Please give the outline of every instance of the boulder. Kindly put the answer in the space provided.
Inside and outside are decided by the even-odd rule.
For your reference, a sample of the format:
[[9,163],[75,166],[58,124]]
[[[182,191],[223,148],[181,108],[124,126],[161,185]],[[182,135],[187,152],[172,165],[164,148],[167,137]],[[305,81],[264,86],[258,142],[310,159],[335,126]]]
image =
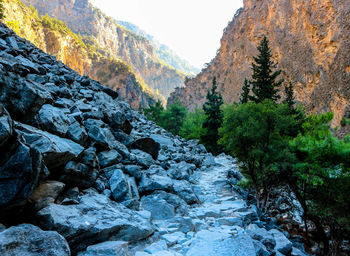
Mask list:
[[153,165],[157,163],[156,162],[152,157],[151,155],[147,153],[137,149],[133,149],[135,150],[131,150],[131,152],[136,158],[136,162],[140,165],[144,167],[148,168]]
[[0,101],[9,112],[12,118],[19,121],[31,120],[37,114],[40,109],[45,103],[52,102],[52,96],[50,92],[41,85],[37,83],[18,79],[17,77],[12,76],[7,73],[0,72],[0,84],[3,86],[0,86]]
[[164,176],[156,175],[149,175],[143,174],[139,186],[139,192],[141,193],[148,192],[152,192],[156,190],[172,191],[173,187],[173,180],[168,177]]
[[65,237],[69,243],[73,253],[83,250],[91,245],[108,240],[121,240],[134,242],[145,238],[152,234],[154,230],[149,221],[141,213],[130,210],[119,204],[112,201],[105,196],[97,193],[89,189],[86,194],[81,197],[78,205],[63,205],[51,204],[37,213],[39,225],[47,230],[55,230]]
[[113,174],[109,181],[113,197],[115,201],[119,202],[124,201],[127,197],[129,189],[128,184],[128,183],[125,176],[121,170],[119,169],[115,170],[114,170]]
[[[17,207],[23,206],[31,195],[38,182],[40,173],[44,168],[41,154],[36,150],[29,147],[15,137],[7,142],[10,143],[6,150],[1,153],[0,160],[0,209],[1,207],[0,216],[1,219],[7,215],[11,215],[11,212],[16,211]],[[15,216],[19,217],[18,211]]]
[[67,137],[72,140],[83,146],[85,146],[87,142],[88,136],[86,129],[77,122],[73,122],[68,128],[68,130],[66,134]]
[[75,119],[70,119],[68,115],[71,112],[67,109],[58,108],[48,104],[44,104],[46,105],[43,105],[39,112],[35,117],[36,123],[40,129],[61,136],[65,136],[71,124],[74,123]]
[[100,167],[103,168],[117,164],[122,160],[122,156],[115,150],[111,150],[109,151],[104,151],[98,154],[99,164],[100,162]]
[[171,165],[171,167],[168,172],[169,172],[169,174],[173,179],[184,180],[189,180],[190,176],[196,168],[196,165],[187,163],[183,161],[182,162],[175,164]]
[[15,122],[15,127],[17,132],[24,137],[26,141],[31,147],[36,149],[43,155],[45,164],[49,169],[58,167],[64,165],[69,161],[79,156],[83,152],[84,148],[78,144],[70,140],[63,138],[57,136],[40,130],[35,128],[28,125],[22,124],[18,122]]
[[269,235],[270,233],[274,238],[276,242],[275,250],[285,255],[287,255],[291,253],[292,251],[292,242],[287,239],[284,234],[276,229],[273,229],[269,231]]
[[191,184],[188,181],[184,180],[173,180],[173,189],[175,194],[176,194],[181,198],[187,202],[185,203],[191,204],[200,202],[199,201],[199,200],[193,191]]
[[85,252],[79,253],[78,256],[131,256],[128,251],[128,243],[124,241],[107,241],[102,243],[94,245],[88,246]]
[[150,254],[153,254],[157,252],[167,250],[168,248],[166,242],[164,240],[160,240],[158,241],[153,243],[144,249],[144,251]]
[[148,195],[150,196],[146,196],[142,197],[140,207],[145,210],[151,212],[152,219],[157,220],[164,220],[173,218],[175,215],[175,210],[174,206],[173,206],[163,199],[156,195]]
[[18,256],[22,255],[29,256],[51,256],[56,255],[65,256],[69,256],[71,255],[69,246],[65,239],[61,235],[55,231],[43,231],[39,228],[30,224],[22,224],[20,225],[11,227],[7,229],[0,233],[0,255],[5,256]]
[[124,172],[137,179],[141,179],[142,175],[142,172],[139,166],[135,165],[127,165],[123,167]]
[[69,161],[65,166],[63,170],[63,174],[60,178],[61,181],[72,186],[76,186],[83,189],[91,187],[95,182],[97,178],[98,174],[98,171],[82,163],[81,163],[74,161]]
[[160,144],[152,139],[153,138],[142,138],[134,141],[130,146],[132,148],[141,150],[149,154],[156,160],[158,157],[159,152],[160,148]]

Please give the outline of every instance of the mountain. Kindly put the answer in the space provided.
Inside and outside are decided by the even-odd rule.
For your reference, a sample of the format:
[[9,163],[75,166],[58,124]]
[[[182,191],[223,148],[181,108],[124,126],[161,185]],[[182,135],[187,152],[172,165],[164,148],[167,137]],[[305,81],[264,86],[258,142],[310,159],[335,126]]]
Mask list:
[[4,22],[10,27],[19,35],[34,43],[39,48],[48,53],[56,56],[56,58],[78,72],[82,75],[87,75],[103,83],[111,88],[119,91],[121,97],[127,101],[133,108],[145,107],[155,102],[155,97],[152,90],[138,79],[130,67],[124,62],[116,58],[110,56],[95,42],[91,38],[88,40],[70,30],[65,23],[49,16],[45,15],[40,17],[37,10],[33,6],[28,7],[22,2],[18,0],[6,0],[4,3],[5,17]]
[[[274,211],[274,217],[259,218],[256,206],[248,203],[248,192],[235,185],[243,178],[234,159],[224,154],[215,157],[195,141],[187,141],[160,128],[118,98],[118,93],[87,77],[79,74],[20,37],[0,23],[0,152],[0,256],[45,256],[138,255],[174,256],[178,255],[245,256],[270,255],[305,255],[299,233],[283,234],[277,219],[293,219],[297,211],[285,212],[289,207],[289,200],[276,200],[281,210]],[[288,226],[294,227],[298,225],[294,222]]]
[[205,100],[206,94],[211,85],[212,78],[216,75],[219,88],[226,103],[231,103],[238,100],[245,78],[250,78],[252,57],[257,54],[256,47],[264,34],[269,38],[273,55],[273,59],[279,63],[278,68],[283,70],[283,76],[287,82],[291,82],[295,87],[296,97],[298,101],[305,105],[308,112],[320,112],[333,111],[335,116],[333,125],[339,125],[344,115],[348,115],[350,111],[350,65],[349,61],[350,43],[350,2],[341,0],[312,0],[308,1],[300,0],[245,0],[243,9],[238,11],[225,30],[221,42],[221,46],[217,55],[200,74],[186,83],[186,88],[178,88],[168,100],[169,104],[177,98],[190,108],[202,105]]
[[107,16],[89,2],[89,0],[22,0],[25,4],[34,6],[38,10],[40,15],[47,14],[52,17],[64,21],[73,32],[82,36],[85,41],[96,43],[101,50],[105,51],[106,55],[124,62],[131,67],[136,76],[139,81],[150,89],[152,94],[166,102],[166,99],[176,87],[182,87],[184,83],[185,74],[182,73],[159,60],[150,41],[143,37],[134,33],[120,25],[113,19]]
[[156,55],[160,60],[183,73],[190,75],[188,76],[193,76],[199,73],[200,69],[192,65],[185,60],[180,57],[172,50],[168,46],[157,41],[155,37],[149,34],[135,25],[129,22],[123,21],[117,21],[117,23],[123,26],[129,30],[148,39],[152,44]]

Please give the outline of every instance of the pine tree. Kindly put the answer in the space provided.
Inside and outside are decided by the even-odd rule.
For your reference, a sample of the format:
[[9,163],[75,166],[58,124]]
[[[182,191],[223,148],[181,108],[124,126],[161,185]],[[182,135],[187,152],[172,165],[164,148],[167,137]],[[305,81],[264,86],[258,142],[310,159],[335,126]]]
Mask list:
[[220,153],[220,148],[217,143],[219,139],[218,129],[220,128],[223,121],[223,114],[221,109],[221,105],[223,104],[222,96],[217,90],[216,79],[214,76],[211,90],[208,90],[207,97],[207,102],[203,105],[203,109],[205,113],[206,117],[205,121],[203,123],[203,127],[205,130],[203,134],[201,135],[201,139],[202,143],[206,146],[209,151],[216,155],[216,154]]
[[242,88],[242,91],[241,96],[239,100],[240,104],[243,104],[248,102],[249,100],[250,86],[250,82],[246,79],[245,78],[244,85]]
[[295,112],[294,103],[295,105],[295,100],[293,87],[291,82],[289,82],[289,86],[285,86],[285,91],[286,97],[284,101],[284,103],[286,103],[293,114]]
[[283,82],[283,79],[276,82],[277,77],[281,74],[281,70],[273,71],[277,66],[277,63],[274,63],[271,59],[272,55],[269,46],[269,42],[265,35],[257,48],[259,52],[258,57],[254,57],[254,61],[252,65],[253,74],[250,83],[252,86],[252,91],[254,96],[252,96],[252,100],[258,103],[268,99],[272,100],[276,102],[280,97],[278,94],[279,88]]

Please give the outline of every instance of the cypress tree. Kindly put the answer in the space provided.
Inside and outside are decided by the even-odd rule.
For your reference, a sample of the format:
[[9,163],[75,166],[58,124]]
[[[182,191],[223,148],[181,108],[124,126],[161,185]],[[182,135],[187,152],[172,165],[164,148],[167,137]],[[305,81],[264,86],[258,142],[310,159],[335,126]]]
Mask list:
[[248,80],[246,79],[245,78],[244,85],[242,88],[242,91],[241,96],[239,100],[240,104],[243,104],[248,102],[249,98],[250,88],[250,84]]
[[277,64],[271,60],[272,55],[269,46],[269,42],[265,35],[257,48],[259,52],[258,56],[254,57],[254,61],[252,65],[253,74],[250,83],[252,86],[252,91],[254,96],[252,96],[252,100],[258,103],[268,99],[272,100],[276,102],[280,97],[278,94],[279,88],[283,82],[283,79],[276,81],[277,77],[281,74],[281,70],[273,71],[277,66]]
[[295,105],[295,100],[293,87],[291,82],[290,81],[288,86],[285,86],[285,91],[286,97],[284,101],[284,103],[286,103],[293,114],[295,112],[294,103]]
[[220,128],[223,121],[223,114],[221,108],[220,108],[223,103],[222,96],[217,90],[216,79],[214,76],[211,90],[208,90],[206,103],[203,105],[203,109],[206,115],[206,118],[203,123],[204,132],[201,136],[202,143],[206,146],[209,151],[216,155],[216,154],[220,153],[220,148],[217,143],[219,139],[218,129]]

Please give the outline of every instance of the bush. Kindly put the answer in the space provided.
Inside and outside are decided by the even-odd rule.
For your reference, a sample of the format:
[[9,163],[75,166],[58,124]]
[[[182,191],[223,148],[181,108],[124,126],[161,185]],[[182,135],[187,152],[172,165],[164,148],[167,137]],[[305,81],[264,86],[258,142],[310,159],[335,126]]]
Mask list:
[[203,110],[201,109],[196,108],[194,112],[188,112],[186,116],[183,124],[180,131],[180,135],[184,138],[188,140],[193,139],[197,139],[199,140],[201,135],[204,133],[204,129],[202,125],[206,117]]

